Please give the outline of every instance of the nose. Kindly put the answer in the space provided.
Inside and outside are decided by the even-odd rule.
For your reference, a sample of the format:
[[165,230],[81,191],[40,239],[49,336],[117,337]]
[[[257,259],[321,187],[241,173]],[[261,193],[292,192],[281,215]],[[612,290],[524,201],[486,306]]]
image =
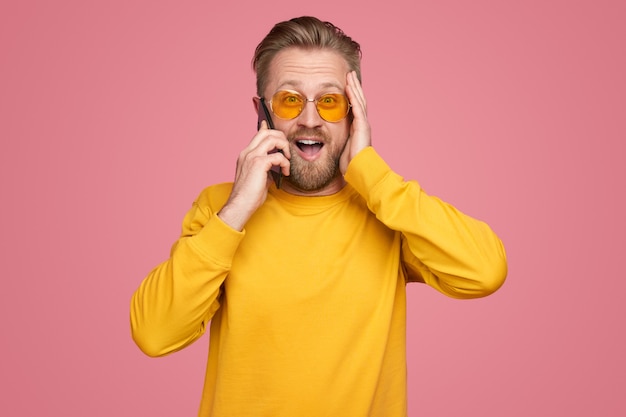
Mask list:
[[297,121],[299,125],[306,127],[313,128],[321,126],[323,120],[318,113],[316,105],[317,105],[316,100],[312,99],[306,99],[303,110],[299,116]]

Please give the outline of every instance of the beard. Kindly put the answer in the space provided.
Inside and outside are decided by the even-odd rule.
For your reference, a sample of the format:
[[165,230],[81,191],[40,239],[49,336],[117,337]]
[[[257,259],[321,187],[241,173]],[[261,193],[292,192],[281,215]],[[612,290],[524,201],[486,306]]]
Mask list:
[[[302,128],[287,137],[290,143],[292,157],[290,161],[290,175],[284,178],[288,181],[296,188],[307,192],[320,190],[327,186],[334,180],[341,175],[339,167],[340,158],[343,148],[338,148],[335,143],[324,132],[313,129]],[[303,136],[310,137],[316,137],[323,141],[326,152],[325,156],[314,161],[307,161],[301,158],[297,154],[297,146],[295,138]]]

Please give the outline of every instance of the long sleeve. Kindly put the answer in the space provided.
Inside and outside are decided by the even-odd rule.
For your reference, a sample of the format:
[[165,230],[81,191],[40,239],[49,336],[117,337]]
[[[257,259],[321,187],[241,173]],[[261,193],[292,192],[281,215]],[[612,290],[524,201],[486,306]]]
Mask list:
[[456,298],[475,298],[488,295],[497,290],[504,282],[507,272],[506,255],[501,241],[487,224],[464,214],[450,205],[425,193],[416,181],[405,181],[391,169],[370,146],[358,154],[349,165],[345,178],[365,199],[369,208],[381,222],[391,229],[402,233],[402,259],[408,281],[424,282],[446,295]]
[[244,234],[236,231],[224,224],[216,214],[228,193],[227,186],[218,186],[212,192],[204,192],[184,218],[181,238],[172,247],[170,258],[159,265],[149,273],[132,296],[130,312],[131,328],[133,338],[142,351],[150,356],[160,356],[179,350],[193,342],[203,334],[211,318],[219,307],[220,288],[230,269],[233,256]]

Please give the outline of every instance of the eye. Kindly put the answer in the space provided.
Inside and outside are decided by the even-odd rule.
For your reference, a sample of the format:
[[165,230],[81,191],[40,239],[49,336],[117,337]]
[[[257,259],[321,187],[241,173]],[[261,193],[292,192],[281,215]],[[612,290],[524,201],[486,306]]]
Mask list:
[[318,108],[333,109],[341,105],[343,96],[336,94],[325,94],[318,99]]
[[283,105],[290,106],[297,106],[301,104],[302,102],[302,98],[297,93],[285,92],[282,97],[282,101]]

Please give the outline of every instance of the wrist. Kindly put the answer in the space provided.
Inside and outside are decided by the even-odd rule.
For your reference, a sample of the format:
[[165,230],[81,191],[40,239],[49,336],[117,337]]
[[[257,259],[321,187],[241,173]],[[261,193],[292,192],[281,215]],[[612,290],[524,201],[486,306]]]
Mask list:
[[250,216],[245,214],[242,210],[238,209],[228,202],[227,202],[225,206],[216,214],[225,224],[229,226],[233,229],[239,231],[243,231],[246,223]]

